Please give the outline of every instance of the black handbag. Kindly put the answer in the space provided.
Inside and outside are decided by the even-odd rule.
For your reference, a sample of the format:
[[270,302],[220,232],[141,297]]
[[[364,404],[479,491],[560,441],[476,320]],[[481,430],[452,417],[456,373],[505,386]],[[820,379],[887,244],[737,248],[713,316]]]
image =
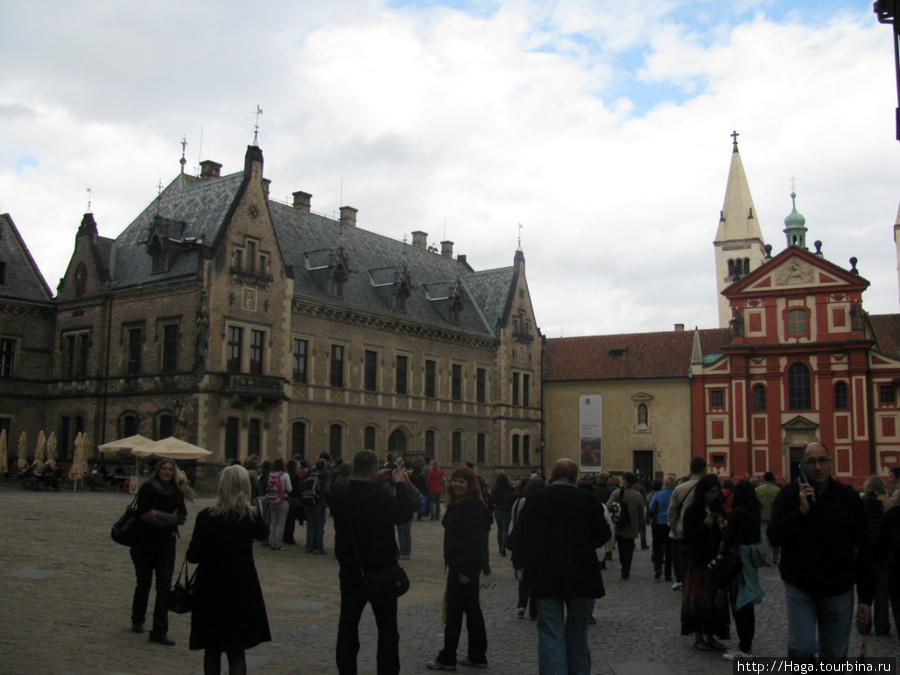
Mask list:
[[409,590],[410,584],[406,571],[396,562],[393,566],[378,572],[363,572],[363,580],[367,595],[370,600],[386,600],[399,598]]
[[[177,579],[173,587],[169,592],[167,597],[169,610],[175,613],[180,614],[191,612],[193,608],[195,592],[194,585],[194,578],[197,572],[197,567],[190,576],[187,571],[187,559],[185,558]],[[184,584],[182,584],[182,576],[184,576]]]
[[111,538],[117,543],[121,545],[131,547],[137,542],[138,536],[138,519],[136,511],[137,495],[135,495],[133,501],[126,509],[124,513],[114,524],[111,529]]

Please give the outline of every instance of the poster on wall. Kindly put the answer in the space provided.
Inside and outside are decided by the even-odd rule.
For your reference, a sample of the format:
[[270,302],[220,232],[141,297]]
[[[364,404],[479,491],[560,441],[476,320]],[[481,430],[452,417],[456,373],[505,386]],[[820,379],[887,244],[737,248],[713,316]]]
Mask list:
[[602,472],[602,397],[597,393],[596,395],[580,396],[580,468],[582,472]]

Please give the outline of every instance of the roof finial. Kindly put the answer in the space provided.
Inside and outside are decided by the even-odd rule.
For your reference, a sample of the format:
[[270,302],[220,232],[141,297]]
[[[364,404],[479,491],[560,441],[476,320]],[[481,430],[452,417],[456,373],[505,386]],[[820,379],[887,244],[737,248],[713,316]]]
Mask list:
[[738,151],[738,141],[737,139],[740,134],[734,130],[730,136],[733,138],[733,152],[737,153]]
[[520,221],[518,224],[518,245],[517,250],[520,251],[522,250],[521,244],[522,225]]
[[86,190],[88,194],[87,213],[91,213],[92,211],[91,203],[92,199],[92,188],[88,187]]
[[253,146],[257,146],[258,144],[259,116],[263,114],[263,111],[258,104],[257,108],[254,114],[256,119],[254,129],[254,135]]
[[184,135],[181,142],[182,148],[182,156],[180,160],[181,170],[181,174],[184,174],[184,171],[186,163],[185,152],[187,144],[186,135]]

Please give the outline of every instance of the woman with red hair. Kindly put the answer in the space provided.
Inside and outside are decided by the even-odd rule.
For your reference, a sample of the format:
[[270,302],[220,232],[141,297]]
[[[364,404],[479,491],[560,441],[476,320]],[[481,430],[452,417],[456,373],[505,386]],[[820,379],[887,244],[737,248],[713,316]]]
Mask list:
[[[479,574],[482,568],[482,535],[491,515],[482,497],[480,483],[475,473],[469,467],[460,467],[452,473],[449,484],[445,514],[442,521],[444,528],[444,557],[448,572],[446,590],[446,627],[444,633],[444,647],[433,661],[426,663],[427,668],[433,670],[456,670],[457,664],[478,667],[486,667],[487,636],[479,598]],[[468,639],[467,657],[457,660],[457,650],[462,626],[463,614],[465,614]]]

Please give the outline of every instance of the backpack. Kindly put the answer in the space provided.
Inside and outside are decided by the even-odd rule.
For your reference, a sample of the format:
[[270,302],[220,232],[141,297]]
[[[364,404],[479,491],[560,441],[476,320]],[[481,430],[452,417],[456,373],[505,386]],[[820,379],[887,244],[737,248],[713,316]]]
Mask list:
[[310,506],[314,506],[320,503],[322,498],[321,487],[321,475],[317,472],[308,475],[303,481],[300,487],[300,500],[303,505]]
[[622,501],[625,489],[621,487],[617,498],[612,503],[608,505],[612,521],[617,529],[627,528],[630,524],[630,514],[626,503]]
[[277,474],[271,474],[270,473],[265,485],[265,495],[267,500],[270,504],[279,505],[284,501],[284,488],[280,479],[284,472],[280,472]]

